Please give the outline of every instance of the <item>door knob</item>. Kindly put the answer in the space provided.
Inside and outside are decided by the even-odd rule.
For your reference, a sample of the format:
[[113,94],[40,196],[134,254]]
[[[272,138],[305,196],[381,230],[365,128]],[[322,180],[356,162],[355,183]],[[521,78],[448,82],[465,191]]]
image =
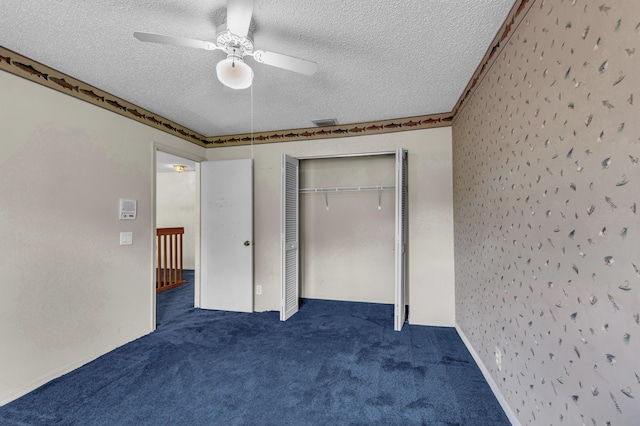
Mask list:
[[249,242],[248,240],[244,242],[245,247],[246,246],[249,246],[251,244],[250,241]]

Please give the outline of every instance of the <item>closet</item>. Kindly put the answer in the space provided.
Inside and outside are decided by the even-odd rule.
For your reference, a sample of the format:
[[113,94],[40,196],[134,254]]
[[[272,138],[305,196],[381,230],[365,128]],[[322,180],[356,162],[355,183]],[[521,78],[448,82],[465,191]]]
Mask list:
[[405,319],[406,210],[407,190],[407,152],[400,148],[396,151],[348,155],[298,158],[283,156],[282,209],[282,300],[281,320],[285,320],[296,312],[299,298],[311,298],[395,304],[394,329],[400,330]]

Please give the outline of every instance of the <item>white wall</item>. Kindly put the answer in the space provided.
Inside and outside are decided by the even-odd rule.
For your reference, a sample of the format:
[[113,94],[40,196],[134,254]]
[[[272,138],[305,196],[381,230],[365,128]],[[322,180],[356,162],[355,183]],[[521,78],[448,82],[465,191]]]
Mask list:
[[[204,149],[141,124],[5,72],[0,72],[0,91],[8,102],[0,103],[0,127],[3,133],[0,148],[0,361],[0,405],[5,403],[109,351],[153,330],[154,304],[153,246],[154,230],[153,206],[154,143],[204,157]],[[118,221],[118,201],[121,196],[138,200],[138,218],[134,221]],[[133,246],[119,246],[120,231],[133,231]]]
[[157,173],[156,188],[156,228],[171,227],[184,227],[185,232],[183,236],[183,269],[195,269],[195,244],[196,221],[199,217],[196,210],[196,173],[192,171],[179,173],[175,172]]
[[[152,128],[7,73],[0,73],[0,90],[11,103],[0,104],[0,125],[4,134],[0,146],[0,277],[0,405],[154,329],[154,292],[154,148],[193,159],[206,156],[210,159],[250,158],[250,146],[206,150]],[[373,136],[255,146],[255,224],[256,284],[263,284],[263,295],[256,297],[256,310],[279,310],[280,285],[280,155],[285,152],[297,156],[392,150],[399,145],[409,149],[410,297],[412,324],[454,325],[453,276],[453,241],[451,187],[451,128],[442,128]],[[118,199],[122,197],[138,199],[138,218],[134,221],[117,220]],[[133,246],[120,246],[118,238],[121,231],[133,231]]]
[[[255,295],[255,310],[280,310],[280,170],[281,154],[286,153],[293,156],[329,155],[393,150],[397,147],[403,147],[409,150],[409,286],[410,322],[414,324],[454,326],[454,285],[451,127],[402,132],[393,134],[363,136],[315,141],[257,145],[253,146],[254,158],[254,195],[255,217],[254,221],[255,261],[255,284],[263,287],[263,295]],[[209,160],[251,158],[251,146],[210,149],[206,152]]]
[[[381,303],[394,303],[395,261],[395,190],[381,192],[381,204],[378,210],[379,191],[356,192],[300,193],[300,259],[301,267],[300,292],[302,297],[335,300]],[[302,160],[300,163],[300,188],[350,187],[359,186],[395,186],[395,155]]]

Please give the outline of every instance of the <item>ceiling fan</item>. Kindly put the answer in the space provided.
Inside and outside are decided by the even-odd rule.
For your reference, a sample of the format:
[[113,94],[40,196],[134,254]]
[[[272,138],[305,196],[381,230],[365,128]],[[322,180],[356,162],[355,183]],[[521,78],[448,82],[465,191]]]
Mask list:
[[218,27],[215,42],[204,41],[172,36],[141,32],[134,32],[134,37],[141,41],[195,48],[207,50],[222,50],[227,54],[227,58],[219,62],[216,67],[217,76],[221,83],[233,89],[243,89],[251,86],[253,78],[253,70],[244,61],[244,56],[252,56],[257,62],[308,75],[313,75],[317,69],[317,63],[295,57],[262,50],[254,50],[254,44],[249,29],[255,0],[227,0],[227,24]]

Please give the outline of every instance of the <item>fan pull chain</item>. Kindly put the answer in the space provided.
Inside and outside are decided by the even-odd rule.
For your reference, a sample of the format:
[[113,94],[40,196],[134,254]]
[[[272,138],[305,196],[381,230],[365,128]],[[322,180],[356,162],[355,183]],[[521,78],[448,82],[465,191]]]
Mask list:
[[250,110],[251,124],[251,156],[252,162],[254,159],[254,109],[253,102],[254,98],[253,93],[253,85],[254,87],[253,83],[250,87],[250,93],[251,99],[250,106],[251,112]]

